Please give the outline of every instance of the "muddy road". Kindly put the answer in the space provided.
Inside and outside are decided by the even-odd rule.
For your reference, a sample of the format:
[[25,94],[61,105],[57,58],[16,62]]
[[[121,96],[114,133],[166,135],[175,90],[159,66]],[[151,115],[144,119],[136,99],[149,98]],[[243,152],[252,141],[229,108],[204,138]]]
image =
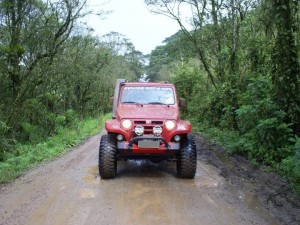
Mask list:
[[[175,178],[176,166],[174,162],[164,162],[157,165],[147,161],[130,161],[118,163],[118,174],[116,178],[111,180],[101,180],[98,175],[97,163],[98,157],[99,135],[87,140],[82,144],[58,159],[43,164],[28,172],[13,183],[1,186],[0,197],[0,225],[7,225],[24,224],[31,225],[54,225],[133,224],[141,225],[146,224],[174,224],[187,225],[191,224],[212,225],[232,225],[255,224],[260,225],[299,224],[299,216],[300,212],[296,200],[289,202],[282,195],[279,201],[275,191],[274,197],[267,196],[262,187],[251,176],[240,174],[235,169],[235,162],[221,152],[213,152],[215,147],[208,144],[202,137],[197,137],[198,165],[196,177],[192,181]],[[242,160],[243,173],[248,170],[252,175],[253,173]]]

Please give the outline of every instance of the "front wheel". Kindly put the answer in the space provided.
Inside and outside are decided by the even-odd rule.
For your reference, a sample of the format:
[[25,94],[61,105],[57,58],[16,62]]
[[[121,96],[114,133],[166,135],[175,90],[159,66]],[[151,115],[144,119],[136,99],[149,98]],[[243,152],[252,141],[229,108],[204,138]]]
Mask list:
[[197,156],[196,145],[194,140],[191,136],[187,136],[187,137],[184,141],[183,139],[181,147],[177,160],[177,175],[181,178],[193,179],[196,173],[197,163]]
[[116,175],[117,169],[116,148],[116,143],[115,139],[112,135],[106,134],[101,137],[99,151],[99,159],[98,163],[99,171],[101,178],[106,179],[114,178]]

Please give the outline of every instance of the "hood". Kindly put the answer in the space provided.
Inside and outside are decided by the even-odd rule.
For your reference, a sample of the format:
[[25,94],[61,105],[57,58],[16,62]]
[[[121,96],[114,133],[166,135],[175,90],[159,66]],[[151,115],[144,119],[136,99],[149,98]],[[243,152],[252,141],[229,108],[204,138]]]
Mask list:
[[140,105],[136,104],[138,105],[119,105],[118,109],[117,110],[117,116],[121,119],[147,119],[147,118],[163,120],[168,119],[172,119],[177,120],[179,116],[178,108],[176,107],[164,105]]

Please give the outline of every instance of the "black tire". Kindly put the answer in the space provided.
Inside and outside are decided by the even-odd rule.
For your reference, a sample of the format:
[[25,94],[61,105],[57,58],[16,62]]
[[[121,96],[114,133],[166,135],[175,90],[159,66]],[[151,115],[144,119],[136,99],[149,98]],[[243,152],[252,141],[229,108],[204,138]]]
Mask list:
[[99,171],[101,178],[106,179],[114,178],[116,175],[117,169],[116,148],[116,141],[113,135],[106,134],[101,137],[99,151],[99,159],[98,163]]
[[191,136],[187,136],[182,142],[180,151],[177,160],[177,176],[181,178],[192,179],[195,177],[197,165],[197,156],[196,145],[194,140]]

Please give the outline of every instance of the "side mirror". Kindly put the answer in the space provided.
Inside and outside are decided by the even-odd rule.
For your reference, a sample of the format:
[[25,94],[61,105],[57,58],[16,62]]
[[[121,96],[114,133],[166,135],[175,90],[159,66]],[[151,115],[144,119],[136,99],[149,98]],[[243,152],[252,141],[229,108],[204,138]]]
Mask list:
[[182,107],[186,107],[186,100],[183,98],[179,98],[179,106]]
[[110,97],[109,102],[110,105],[113,105],[114,101],[114,97]]

